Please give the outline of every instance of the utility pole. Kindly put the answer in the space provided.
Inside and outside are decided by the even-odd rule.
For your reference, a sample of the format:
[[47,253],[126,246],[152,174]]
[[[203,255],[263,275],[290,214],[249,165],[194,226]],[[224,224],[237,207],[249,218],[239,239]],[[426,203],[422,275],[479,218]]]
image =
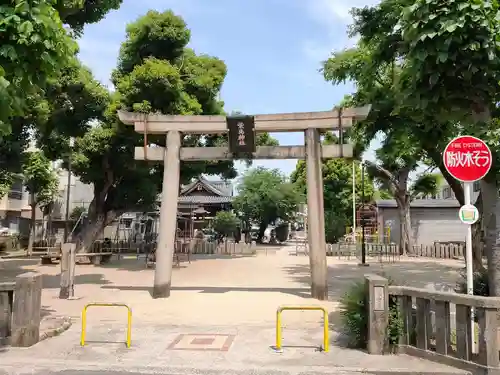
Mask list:
[[355,173],[355,163],[353,159],[352,166],[352,210],[353,226],[352,224],[353,240],[354,244],[356,244],[356,193],[355,182],[356,178]]
[[361,261],[360,266],[369,266],[366,262],[366,256],[365,233],[365,224],[366,220],[365,205],[365,192],[364,188],[365,178],[365,165],[362,161],[361,168],[361,194],[362,198],[361,199],[361,210],[360,214],[362,234],[361,255]]
[[69,143],[70,148],[67,159],[68,167],[67,185],[66,194],[66,203],[65,216],[64,239],[64,243],[68,242],[68,239],[70,231],[70,221],[69,223],[70,215],[70,204],[71,188],[72,160],[72,149],[74,144],[74,140],[71,136]]

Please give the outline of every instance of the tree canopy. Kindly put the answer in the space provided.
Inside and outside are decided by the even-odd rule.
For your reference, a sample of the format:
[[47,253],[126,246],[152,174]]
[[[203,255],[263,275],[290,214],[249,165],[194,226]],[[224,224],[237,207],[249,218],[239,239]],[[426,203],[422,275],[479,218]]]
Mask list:
[[258,240],[261,240],[264,235],[265,231],[270,224],[274,224],[279,220],[286,222],[290,222],[295,216],[299,204],[303,203],[303,195],[296,189],[295,185],[288,181],[286,177],[277,169],[266,169],[262,167],[259,167],[249,170],[243,175],[238,186],[238,195],[234,198],[233,207],[247,225],[257,224],[259,227],[259,233]]
[[30,233],[28,247],[28,254],[32,254],[32,249],[35,238],[36,208],[42,205],[48,205],[52,203],[58,191],[59,181],[57,174],[53,169],[50,160],[40,151],[32,151],[27,153],[26,157],[23,164],[23,175],[26,188],[30,195],[29,203],[31,210]]
[[[162,12],[150,11],[127,26],[126,38],[120,50],[118,65],[111,75],[116,91],[112,94],[94,79],[89,70],[74,59],[69,62],[58,77],[48,82],[46,97],[48,117],[37,126],[37,138],[40,146],[52,159],[61,158],[66,162],[71,153],[72,169],[82,182],[94,185],[94,198],[90,205],[88,214],[90,225],[88,230],[82,232],[81,244],[88,245],[95,240],[105,226],[125,211],[147,211],[155,209],[161,187],[163,164],[134,161],[134,147],[145,144],[165,146],[165,137],[150,135],[146,137],[135,132],[133,127],[122,124],[117,117],[118,110],[148,113],[157,113],[183,115],[203,115],[224,114],[223,103],[218,96],[227,71],[224,62],[215,57],[196,53],[188,47],[190,32],[182,18],[169,11]],[[210,161],[203,162],[181,162],[181,182],[185,183],[201,174],[217,174],[227,178],[236,177],[236,171],[232,161]],[[184,134],[182,141],[183,146],[199,147],[220,146],[227,144],[226,136],[219,135],[194,135]],[[266,133],[257,139],[258,144],[271,144],[277,142]],[[75,145],[70,149],[68,139],[75,137]]]
[[[500,251],[493,249],[499,222],[494,213],[498,198],[497,187],[498,161],[498,122],[491,118],[496,115],[499,89],[500,53],[498,13],[500,4],[496,1],[491,2],[462,0],[450,2],[435,0],[383,0],[378,5],[353,10],[354,21],[350,33],[359,35],[359,41],[354,49],[336,53],[325,63],[324,72],[326,79],[335,83],[349,79],[356,82],[356,90],[351,99],[355,103],[372,103],[372,111],[368,117],[357,129],[358,136],[367,144],[379,132],[396,139],[407,138],[415,148],[413,155],[416,159],[438,168],[452,189],[458,200],[463,204],[463,187],[446,172],[442,162],[442,152],[449,139],[461,134],[476,135],[486,140],[495,155],[494,167],[481,185],[481,200],[479,205],[486,219],[486,235],[485,239],[491,283],[498,286],[490,289],[491,295],[498,295],[500,288]],[[480,252],[480,235],[475,240],[475,252],[478,267],[482,267]],[[475,226],[475,233],[480,234],[479,226]]]
[[[346,227],[353,226],[352,207],[353,199],[352,182],[353,178],[352,171],[352,163],[355,162],[355,182],[356,204],[359,205],[362,201],[362,188],[361,167],[359,162],[355,161],[349,161],[342,159],[331,159],[323,162],[322,169],[323,175],[324,197],[325,225],[326,239],[328,243],[336,243],[346,232]],[[304,195],[307,193],[307,183],[306,164],[304,160],[299,160],[295,169],[291,176],[291,180]],[[365,174],[364,189],[364,194],[365,202],[371,202],[374,194],[374,187],[371,178]]]
[[38,0],[19,0],[8,2],[0,7],[0,17],[2,21],[0,28],[0,135],[9,133],[16,124],[13,118],[17,116],[24,117],[25,112],[31,110],[29,101],[32,96],[42,95],[48,81],[59,74],[74,57],[78,50],[77,42],[72,38],[81,33],[85,24],[93,23],[99,21],[112,9],[117,9],[123,0],[95,0],[91,1],[71,0],[44,1]]

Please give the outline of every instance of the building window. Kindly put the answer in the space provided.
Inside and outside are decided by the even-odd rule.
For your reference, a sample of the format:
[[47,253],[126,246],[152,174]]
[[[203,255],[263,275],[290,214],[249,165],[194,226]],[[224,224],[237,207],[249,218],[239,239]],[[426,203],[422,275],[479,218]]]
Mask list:
[[131,228],[132,224],[132,219],[128,218],[123,218],[125,219],[121,219],[121,223],[124,227],[124,228],[128,229]]
[[473,192],[477,192],[480,191],[480,183],[481,182],[477,181],[473,183]]
[[12,199],[21,200],[23,195],[23,184],[22,180],[16,180],[12,185],[8,193],[8,198]]

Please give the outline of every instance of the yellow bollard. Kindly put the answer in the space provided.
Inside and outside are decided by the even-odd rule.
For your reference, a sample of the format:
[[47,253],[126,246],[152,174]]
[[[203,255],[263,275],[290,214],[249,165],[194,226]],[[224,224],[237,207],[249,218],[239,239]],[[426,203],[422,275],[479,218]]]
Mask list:
[[282,343],[282,331],[281,333],[282,320],[281,316],[282,312],[286,310],[305,311],[322,311],[324,320],[323,323],[323,329],[324,333],[323,338],[323,345],[322,350],[325,352],[329,352],[329,323],[328,314],[327,310],[323,307],[319,306],[282,306],[277,309],[276,318],[276,338],[275,351],[279,353],[283,352]]
[[132,310],[128,305],[120,303],[89,303],[84,306],[82,313],[82,322],[80,344],[82,347],[85,346],[87,315],[87,311],[88,307],[123,307],[127,308],[127,330],[126,341],[125,343],[127,348],[130,348],[131,344],[131,337],[132,315]]

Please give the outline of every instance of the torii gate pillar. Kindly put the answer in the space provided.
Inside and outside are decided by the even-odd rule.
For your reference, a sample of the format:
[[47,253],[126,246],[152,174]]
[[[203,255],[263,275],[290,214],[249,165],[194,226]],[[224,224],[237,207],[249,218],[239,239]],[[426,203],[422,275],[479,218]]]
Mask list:
[[153,298],[166,298],[170,296],[174,249],[175,247],[175,238],[177,222],[177,210],[179,189],[180,171],[180,158],[181,136],[179,131],[172,130],[167,133],[166,142],[167,147],[164,150],[164,161],[163,184],[160,212],[160,220],[161,228],[158,235],[153,293]]
[[305,143],[307,183],[307,201],[308,213],[307,217],[308,225],[307,231],[310,256],[309,258],[311,273],[311,291],[312,297],[320,300],[324,300],[328,299],[328,288],[326,250],[325,229],[324,214],[323,187],[321,155],[321,149],[320,138],[318,129],[307,129],[305,132]]
[[[306,159],[307,173],[308,232],[310,256],[312,297],[323,300],[328,298],[328,288],[322,175],[321,158],[353,158],[353,149],[351,144],[320,145],[319,132],[338,129],[342,134],[342,128],[351,127],[354,121],[367,118],[371,105],[358,108],[345,108],[341,111],[335,109],[331,111],[275,114],[254,116],[256,132],[294,132],[303,131],[305,135],[305,146],[262,146],[257,148],[253,156],[257,159]],[[166,147],[148,147],[146,138],[144,147],[135,147],[135,159],[164,163],[163,186],[160,213],[160,227],[156,257],[156,264],[153,293],[153,298],[165,298],[170,296],[171,279],[175,242],[180,166],[180,161],[221,160],[232,160],[233,156],[228,147],[181,147],[181,133],[190,134],[219,134],[228,132],[226,116],[189,116],[133,113],[118,111],[119,118],[124,124],[134,125],[136,132],[146,134],[167,135]]]

